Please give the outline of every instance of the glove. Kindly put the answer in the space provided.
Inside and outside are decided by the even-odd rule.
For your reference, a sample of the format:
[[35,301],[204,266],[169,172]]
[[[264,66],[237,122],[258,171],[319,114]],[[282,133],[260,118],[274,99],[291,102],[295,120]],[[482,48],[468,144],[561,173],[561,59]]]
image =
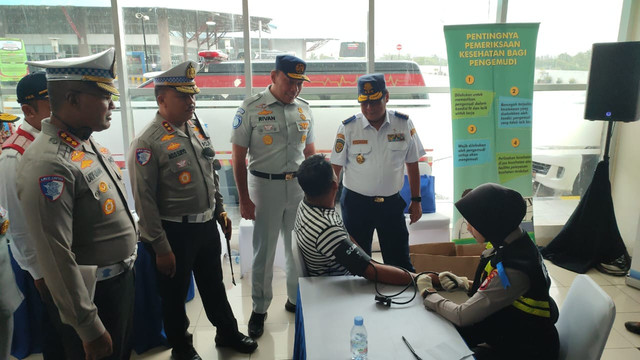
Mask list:
[[453,291],[459,288],[463,289],[468,292],[469,288],[469,282],[467,277],[460,277],[450,272],[445,272],[439,273],[439,278],[442,288],[448,291]]
[[424,298],[426,295],[425,291],[429,288],[433,288],[432,280],[430,276],[427,274],[421,274],[423,275],[419,275],[416,283],[418,288],[418,293]]

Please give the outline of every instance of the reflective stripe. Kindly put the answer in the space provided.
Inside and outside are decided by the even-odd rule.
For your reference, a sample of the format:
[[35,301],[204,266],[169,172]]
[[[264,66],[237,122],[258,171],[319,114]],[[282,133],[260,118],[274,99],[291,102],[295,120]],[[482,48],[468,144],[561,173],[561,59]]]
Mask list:
[[541,317],[550,318],[549,303],[545,301],[539,301],[528,298],[521,297],[512,303],[513,306],[518,309],[529,314]]
[[491,264],[491,261],[488,261],[484,269],[485,272],[487,276],[492,272],[494,268]]
[[518,300],[530,306],[539,308],[548,309],[549,309],[549,302],[547,301],[543,301],[535,300],[530,298],[526,298],[522,296],[518,299]]

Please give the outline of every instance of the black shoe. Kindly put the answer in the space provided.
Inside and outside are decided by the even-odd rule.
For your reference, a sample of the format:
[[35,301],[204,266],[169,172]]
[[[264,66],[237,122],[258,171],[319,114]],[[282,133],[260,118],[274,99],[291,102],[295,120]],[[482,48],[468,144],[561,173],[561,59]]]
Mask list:
[[611,261],[607,262],[600,263],[596,265],[597,270],[609,275],[618,276],[625,276],[630,268],[630,264],[627,260],[627,258],[624,254],[619,257]]
[[248,354],[253,353],[257,349],[258,345],[256,341],[250,337],[246,336],[239,332],[235,335],[230,337],[226,336],[216,335],[215,339],[216,347],[228,347],[238,352]]
[[202,360],[202,359],[196,351],[193,346],[189,346],[187,347],[177,348],[173,348],[171,354],[171,359],[174,360]]
[[624,323],[627,330],[633,333],[638,334],[640,335],[640,322],[636,321],[629,321]]
[[261,314],[252,311],[252,313],[248,325],[248,333],[251,338],[256,339],[260,337],[264,332],[264,322],[267,317],[267,313]]
[[285,307],[286,311],[293,313],[297,312],[296,311],[296,304],[291,303],[287,298],[287,302],[285,303]]

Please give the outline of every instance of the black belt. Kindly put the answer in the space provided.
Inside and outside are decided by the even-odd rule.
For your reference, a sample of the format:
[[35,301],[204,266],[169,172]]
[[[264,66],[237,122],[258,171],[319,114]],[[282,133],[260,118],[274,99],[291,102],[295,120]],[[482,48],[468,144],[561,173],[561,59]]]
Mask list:
[[383,203],[386,201],[394,199],[398,197],[400,193],[396,193],[392,195],[388,196],[367,196],[356,192],[347,188],[343,188],[348,191],[348,193],[353,195],[353,196],[372,201],[372,202],[379,203]]
[[294,172],[290,172],[278,174],[273,174],[265,173],[254,170],[250,170],[251,174],[257,177],[273,180],[291,180],[295,178],[296,177],[296,173]]

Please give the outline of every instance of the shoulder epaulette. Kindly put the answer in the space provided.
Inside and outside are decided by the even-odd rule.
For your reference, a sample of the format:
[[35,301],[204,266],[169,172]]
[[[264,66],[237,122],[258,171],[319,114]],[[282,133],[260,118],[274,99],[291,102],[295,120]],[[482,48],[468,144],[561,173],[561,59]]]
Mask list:
[[73,148],[77,148],[80,144],[80,141],[78,140],[67,132],[63,130],[59,130],[58,132],[58,136],[63,142],[67,144]]
[[351,117],[347,119],[342,121],[343,124],[345,125],[351,122],[356,119],[356,115],[355,115],[351,116]]
[[2,149],[12,149],[16,150],[19,154],[23,155],[25,151],[26,147],[27,147],[34,141],[34,137],[30,134],[19,127],[16,132],[9,137],[5,141],[2,145]]
[[409,116],[403,113],[401,113],[397,111],[395,111],[395,113],[396,117],[397,117],[404,120],[408,120],[409,118]]
[[253,95],[246,99],[245,98],[244,104],[250,104],[260,99],[263,95],[263,93],[261,92],[258,93]]
[[299,100],[304,103],[308,105],[309,105],[309,102],[306,100],[300,97],[297,97],[297,100]]
[[163,121],[162,124],[163,128],[165,129],[167,133],[171,134],[175,132],[175,130],[172,126],[168,121]]

